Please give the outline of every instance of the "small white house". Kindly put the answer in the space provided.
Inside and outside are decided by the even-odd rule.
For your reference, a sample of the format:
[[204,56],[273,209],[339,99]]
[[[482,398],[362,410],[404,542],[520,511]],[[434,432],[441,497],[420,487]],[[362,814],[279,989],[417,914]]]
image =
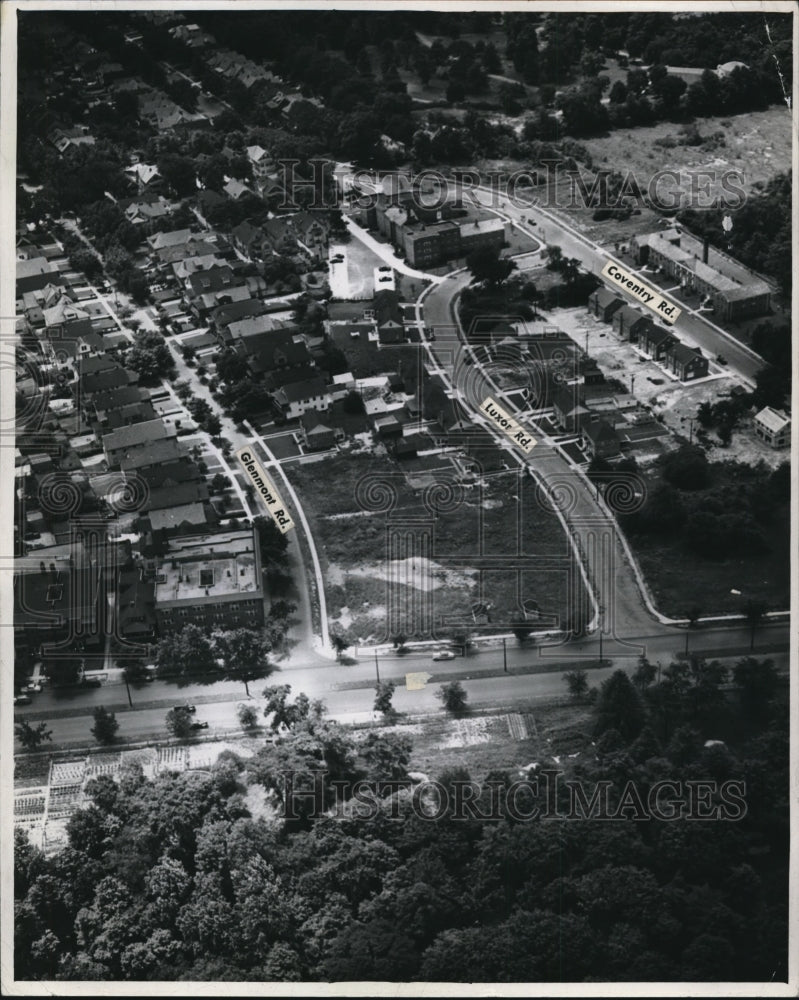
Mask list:
[[789,416],[781,410],[776,410],[770,407],[765,407],[754,416],[754,429],[758,437],[773,448],[787,447],[790,443],[790,427],[791,421]]

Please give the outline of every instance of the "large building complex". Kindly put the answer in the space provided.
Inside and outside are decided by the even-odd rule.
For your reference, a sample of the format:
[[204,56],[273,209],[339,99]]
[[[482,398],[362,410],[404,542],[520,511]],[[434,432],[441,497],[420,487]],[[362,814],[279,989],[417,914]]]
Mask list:
[[771,289],[768,283],[738,262],[723,254],[679,227],[674,227],[663,231],[632,237],[630,248],[638,263],[660,268],[665,273],[679,282],[685,291],[700,293],[710,299],[716,315],[723,320],[736,320],[767,313],[770,307]]
[[169,552],[159,561],[155,581],[155,615],[161,634],[193,624],[205,627],[231,628],[240,626],[259,627],[264,623],[264,598],[260,554],[254,529],[188,536],[171,539]]

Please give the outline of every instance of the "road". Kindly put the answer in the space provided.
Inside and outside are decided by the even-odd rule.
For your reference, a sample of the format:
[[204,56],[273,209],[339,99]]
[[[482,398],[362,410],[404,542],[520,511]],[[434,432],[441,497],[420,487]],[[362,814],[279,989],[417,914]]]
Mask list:
[[[604,626],[608,638],[626,633],[646,633],[653,619],[668,621],[647,605],[647,597],[642,591],[641,578],[631,561],[631,556],[614,518],[585,476],[577,470],[530,419],[525,417],[519,420],[531,428],[538,442],[528,456],[516,449],[506,453],[528,469],[547,492],[559,487],[571,507],[560,512],[569,532],[578,539],[583,556],[580,560],[597,613],[600,604],[605,607]],[[456,397],[473,418],[482,400],[490,395],[513,413],[516,409],[489,381],[478,364],[467,366],[462,363],[463,351],[455,304],[458,296],[471,280],[469,272],[461,272],[441,284],[427,288],[416,304],[424,316],[423,324],[435,332],[435,341],[423,341],[433,365],[456,390]],[[507,438],[488,424],[481,423],[501,445],[507,445]],[[593,545],[593,538],[598,534],[607,541],[608,548]]]
[[[532,201],[522,201],[517,194],[513,199],[487,188],[475,188],[475,199],[485,206],[497,208],[529,235],[543,239],[545,243],[559,245],[565,256],[575,257],[580,260],[584,268],[599,277],[604,266],[610,260],[614,260],[625,269],[639,275],[650,284],[655,284],[653,276],[633,266],[629,259],[624,259],[609,252],[607,248],[589,239],[551,212]],[[763,359],[710,320],[661,289],[663,296],[675,303],[682,312],[673,327],[677,335],[699,347],[712,359],[721,354],[726,358],[729,371],[737,374],[745,381],[753,385],[755,373],[764,365]],[[639,302],[625,291],[614,288],[633,305],[640,306]],[[532,220],[537,224],[531,227],[524,219]]]
[[[331,716],[344,722],[371,719],[377,670],[381,680],[393,680],[397,686],[392,703],[399,713],[418,714],[442,711],[435,693],[443,680],[461,678],[472,706],[510,706],[517,701],[559,698],[565,694],[564,671],[587,665],[591,684],[599,684],[616,669],[634,670],[637,660],[632,656],[610,658],[607,666],[596,668],[600,643],[593,637],[561,647],[546,647],[508,642],[504,655],[501,645],[449,661],[433,662],[429,652],[380,656],[376,669],[373,656],[367,652],[353,664],[290,663],[266,680],[250,684],[251,704],[262,707],[260,695],[266,684],[290,683],[295,694],[301,692],[324,701]],[[100,704],[117,713],[120,738],[128,741],[164,737],[164,716],[170,706],[188,702],[197,705],[196,720],[209,722],[209,733],[238,729],[237,705],[248,700],[242,683],[229,681],[181,687],[161,680],[131,688],[133,707],[129,707],[124,683],[106,684],[100,688],[71,693],[45,690],[35,696],[32,705],[15,707],[16,719],[46,720],[56,746],[91,744],[92,709]],[[688,634],[691,652],[725,659],[728,663],[749,653],[751,635],[748,626],[700,628]],[[665,667],[676,652],[684,650],[685,630],[677,634],[651,631],[627,637],[631,645]],[[788,667],[789,624],[771,623],[757,630],[753,656],[771,656],[782,670]],[[404,682],[406,673],[428,673],[432,677],[422,690],[408,690]]]

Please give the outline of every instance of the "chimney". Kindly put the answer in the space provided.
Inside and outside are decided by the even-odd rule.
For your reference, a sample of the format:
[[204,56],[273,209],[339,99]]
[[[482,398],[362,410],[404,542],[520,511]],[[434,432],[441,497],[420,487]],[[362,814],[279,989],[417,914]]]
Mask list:
[[704,264],[708,264],[709,244],[709,240],[707,236],[705,236],[703,242],[703,255],[702,259]]

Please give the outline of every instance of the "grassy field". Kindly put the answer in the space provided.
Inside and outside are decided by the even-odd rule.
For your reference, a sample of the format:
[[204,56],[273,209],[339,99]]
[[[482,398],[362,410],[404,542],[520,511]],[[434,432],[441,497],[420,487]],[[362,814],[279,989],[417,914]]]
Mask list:
[[[481,497],[474,486],[454,510],[440,511],[436,518],[424,506],[422,497],[408,486],[400,469],[387,456],[343,456],[308,467],[286,468],[303,501],[325,564],[330,619],[363,640],[384,638],[387,602],[407,609],[410,636],[420,602],[429,601],[436,623],[456,620],[472,622],[471,604],[480,600],[490,605],[491,625],[511,622],[520,616],[519,600],[532,598],[538,601],[544,614],[558,614],[565,608],[571,555],[558,519],[537,504],[532,481],[509,472],[488,478]],[[367,477],[378,477],[396,491],[396,503],[390,518],[409,522],[423,514],[434,535],[428,552],[407,551],[404,558],[391,557],[387,550],[387,513],[364,510],[356,494],[358,482]],[[502,559],[518,555],[528,557],[519,570],[504,568]],[[559,558],[556,568],[540,565],[546,555]],[[485,566],[484,557],[494,557],[495,565]]]

